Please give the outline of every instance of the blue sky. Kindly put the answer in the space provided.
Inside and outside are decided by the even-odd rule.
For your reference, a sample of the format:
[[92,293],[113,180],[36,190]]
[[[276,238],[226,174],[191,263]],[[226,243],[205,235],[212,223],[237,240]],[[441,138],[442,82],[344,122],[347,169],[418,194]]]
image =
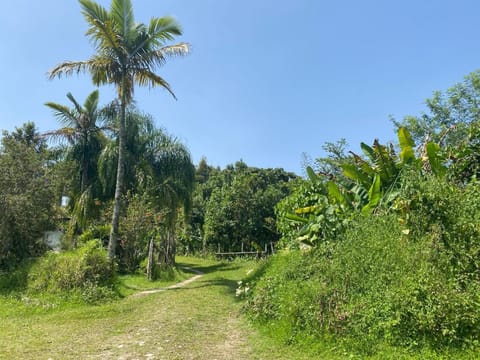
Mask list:
[[[184,36],[177,40],[192,43],[193,52],[187,57],[174,59],[157,72],[170,82],[178,98],[177,102],[161,89],[136,89],[138,107],[154,116],[156,123],[187,144],[196,163],[204,155],[210,164],[222,167],[241,159],[251,166],[266,167],[282,167],[289,171],[302,172],[302,152],[313,158],[322,156],[322,143],[345,138],[354,150],[361,141],[371,143],[377,137],[383,142],[396,139],[389,116],[399,119],[406,115],[416,115],[425,110],[424,101],[436,90],[444,90],[462,80],[464,76],[480,67],[479,29],[480,3],[476,0],[362,0],[322,1],[318,0],[133,0],[137,22],[147,22],[153,16],[174,15],[183,26]],[[59,126],[44,103],[50,101],[67,104],[66,93],[71,92],[81,103],[94,88],[86,74],[49,82],[46,72],[61,61],[87,59],[94,51],[84,34],[87,28],[76,0],[17,0],[3,4],[0,14],[0,43],[2,47],[0,61],[0,129],[12,130],[26,121],[34,121],[42,132]],[[113,89],[103,86],[100,90],[101,102],[106,103],[115,97]],[[110,0],[100,0],[100,4],[109,7]]]

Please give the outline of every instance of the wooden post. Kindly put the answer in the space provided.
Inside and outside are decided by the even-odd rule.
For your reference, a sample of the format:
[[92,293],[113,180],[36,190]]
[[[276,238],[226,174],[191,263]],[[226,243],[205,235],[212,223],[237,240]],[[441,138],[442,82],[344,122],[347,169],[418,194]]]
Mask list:
[[147,279],[149,280],[153,280],[153,268],[154,266],[153,261],[153,257],[154,239],[153,236],[150,240],[149,247],[148,255],[147,270]]

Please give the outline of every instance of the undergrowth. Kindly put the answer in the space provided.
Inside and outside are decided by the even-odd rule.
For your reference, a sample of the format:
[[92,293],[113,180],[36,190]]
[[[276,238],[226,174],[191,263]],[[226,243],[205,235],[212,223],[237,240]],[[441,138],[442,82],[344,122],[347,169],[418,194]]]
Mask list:
[[479,185],[456,190],[442,183],[430,181],[417,185],[415,194],[409,194],[410,218],[400,223],[397,214],[387,212],[373,216],[359,216],[340,238],[325,242],[308,252],[294,250],[281,252],[259,266],[256,272],[243,281],[242,286],[248,285],[246,308],[250,317],[284,343],[315,347],[320,343],[322,348],[364,358],[456,358],[478,358],[480,354],[480,228],[477,221],[480,216],[478,201]]

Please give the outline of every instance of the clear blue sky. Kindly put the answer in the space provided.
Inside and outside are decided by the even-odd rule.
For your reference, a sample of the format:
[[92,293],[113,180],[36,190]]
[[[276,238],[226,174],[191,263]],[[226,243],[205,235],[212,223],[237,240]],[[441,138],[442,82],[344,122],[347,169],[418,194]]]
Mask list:
[[[158,72],[170,82],[178,98],[174,100],[162,89],[137,89],[136,96],[138,107],[154,116],[157,123],[187,144],[196,163],[204,155],[211,165],[223,166],[241,159],[251,166],[278,167],[301,173],[303,152],[314,158],[322,155],[321,144],[345,138],[354,150],[361,140],[370,144],[376,136],[383,142],[395,139],[389,114],[399,119],[406,115],[416,115],[425,110],[424,101],[436,90],[444,90],[462,80],[464,76],[480,67],[479,27],[480,5],[479,0],[362,0],[325,1],[320,0],[133,0],[137,22],[148,22],[151,16],[174,15],[183,26],[184,34],[179,40],[191,43],[193,50],[190,56],[172,60]],[[94,50],[85,36],[86,25],[76,0],[17,0],[3,3],[0,15],[0,43],[2,47],[0,61],[0,129],[12,130],[27,121],[34,121],[42,132],[59,127],[44,104],[48,101],[68,104],[65,94],[70,91],[81,102],[94,89],[87,74],[51,81],[46,79],[46,71],[64,60],[88,59]],[[101,101],[107,104],[115,94],[109,87],[100,89]],[[107,8],[110,0],[100,0]]]

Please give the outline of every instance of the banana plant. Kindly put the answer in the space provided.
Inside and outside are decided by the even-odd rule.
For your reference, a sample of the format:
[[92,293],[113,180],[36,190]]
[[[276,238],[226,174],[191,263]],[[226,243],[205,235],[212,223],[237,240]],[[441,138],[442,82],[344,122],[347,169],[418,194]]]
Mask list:
[[393,205],[398,197],[400,183],[399,179],[404,168],[414,168],[421,172],[426,163],[432,173],[438,176],[444,176],[446,169],[439,145],[431,142],[424,145],[424,156],[417,157],[415,144],[409,131],[401,126],[398,131],[399,152],[391,145],[381,145],[377,139],[371,146],[361,142],[361,149],[365,156],[360,155],[350,152],[352,161],[347,161],[341,165],[343,177],[338,178],[317,174],[311,167],[307,167],[306,172],[313,191],[316,195],[314,203],[309,202],[307,206],[297,208],[291,213],[285,214],[286,218],[301,225],[297,241],[313,246],[322,239],[334,238],[344,227],[355,214],[359,212],[365,215],[371,215],[379,206],[388,205]]

